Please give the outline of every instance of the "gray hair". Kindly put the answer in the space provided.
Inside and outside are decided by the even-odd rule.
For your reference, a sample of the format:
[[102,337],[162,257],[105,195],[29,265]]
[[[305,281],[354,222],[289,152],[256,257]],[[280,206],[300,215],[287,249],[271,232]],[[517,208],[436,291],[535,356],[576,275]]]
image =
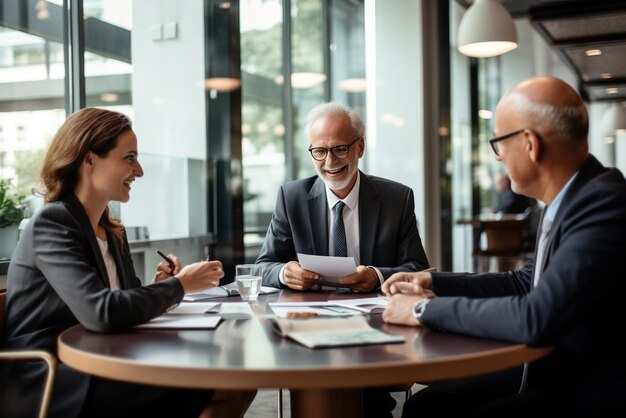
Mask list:
[[365,125],[361,117],[357,112],[342,104],[336,102],[320,103],[308,113],[305,128],[305,133],[307,140],[310,140],[310,130],[313,123],[320,118],[325,117],[347,116],[350,120],[354,133],[354,138],[365,137]]
[[583,141],[587,139],[589,122],[587,109],[584,104],[577,106],[567,106],[561,105],[557,106],[549,104],[532,102],[522,95],[516,95],[515,98],[522,111],[526,114],[539,125],[538,128],[543,127],[553,132],[557,138],[564,140]]

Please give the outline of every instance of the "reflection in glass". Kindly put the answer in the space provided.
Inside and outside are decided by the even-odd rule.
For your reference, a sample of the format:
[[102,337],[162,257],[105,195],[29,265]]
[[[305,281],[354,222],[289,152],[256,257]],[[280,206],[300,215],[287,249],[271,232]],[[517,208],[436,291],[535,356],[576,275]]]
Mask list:
[[282,83],[278,84],[276,80],[283,77],[283,59],[281,46],[283,41],[282,6],[280,0],[243,0],[240,4],[241,53],[242,89],[243,98],[242,109],[242,143],[244,190],[244,239],[248,259],[254,259],[263,241],[275,204],[276,192],[287,176],[285,170],[283,91]]
[[[51,14],[55,5],[39,3],[27,8],[20,7],[21,2],[7,1],[0,1],[0,99],[0,178],[10,180],[16,192],[29,196],[38,179],[39,165],[50,140],[65,118],[64,103],[64,61],[62,43],[61,21],[59,13]],[[40,204],[33,202],[33,208]]]

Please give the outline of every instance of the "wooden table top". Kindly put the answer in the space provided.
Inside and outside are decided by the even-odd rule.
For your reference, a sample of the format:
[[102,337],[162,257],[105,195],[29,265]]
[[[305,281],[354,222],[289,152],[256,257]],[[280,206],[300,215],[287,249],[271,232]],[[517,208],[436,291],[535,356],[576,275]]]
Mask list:
[[[69,366],[93,375],[133,382],[192,388],[225,388],[236,389],[275,388],[307,389],[318,388],[350,388],[447,379],[483,373],[507,368],[540,358],[550,352],[551,348],[530,348],[524,345],[473,338],[423,329],[385,324],[380,314],[367,315],[371,325],[391,334],[404,335],[406,343],[334,348],[309,349],[277,334],[271,329],[271,320],[261,316],[246,320],[224,320],[215,330],[135,330],[114,334],[98,334],[87,331],[81,326],[74,326],[60,335],[58,346],[60,359]],[[282,291],[277,294],[261,296],[252,309],[260,315],[270,311],[266,303],[281,301],[309,301],[363,297],[367,295],[338,295],[334,293],[301,293]],[[214,300],[228,302],[240,302],[238,296]]]

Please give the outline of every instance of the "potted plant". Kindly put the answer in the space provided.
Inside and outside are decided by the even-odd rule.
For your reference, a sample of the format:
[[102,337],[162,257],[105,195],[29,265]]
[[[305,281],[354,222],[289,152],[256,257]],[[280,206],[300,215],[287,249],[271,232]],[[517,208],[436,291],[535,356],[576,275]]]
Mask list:
[[12,254],[18,239],[18,226],[24,216],[24,207],[22,203],[24,196],[8,192],[12,181],[0,179],[0,258],[9,258]]

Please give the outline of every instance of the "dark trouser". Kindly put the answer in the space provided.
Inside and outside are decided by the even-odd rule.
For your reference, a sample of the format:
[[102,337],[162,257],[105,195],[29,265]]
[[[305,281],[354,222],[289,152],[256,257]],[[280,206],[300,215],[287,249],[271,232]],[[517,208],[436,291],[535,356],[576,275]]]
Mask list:
[[522,373],[522,367],[499,372],[471,377],[438,382],[431,385],[416,393],[405,403],[402,417],[453,416],[491,417],[501,416],[512,417],[523,416],[528,418],[528,414],[539,411],[545,412],[545,407],[541,393],[535,392],[526,392],[518,394]]
[[389,387],[377,387],[373,388],[368,388],[364,389],[363,398],[363,414],[364,418],[392,418],[392,412],[396,405],[395,399],[391,396],[389,392],[391,388]]
[[184,417],[197,418],[210,402],[213,392],[212,390],[177,389],[127,383],[100,378],[92,377],[87,396],[80,416],[87,418],[106,417],[110,418],[141,417]]

